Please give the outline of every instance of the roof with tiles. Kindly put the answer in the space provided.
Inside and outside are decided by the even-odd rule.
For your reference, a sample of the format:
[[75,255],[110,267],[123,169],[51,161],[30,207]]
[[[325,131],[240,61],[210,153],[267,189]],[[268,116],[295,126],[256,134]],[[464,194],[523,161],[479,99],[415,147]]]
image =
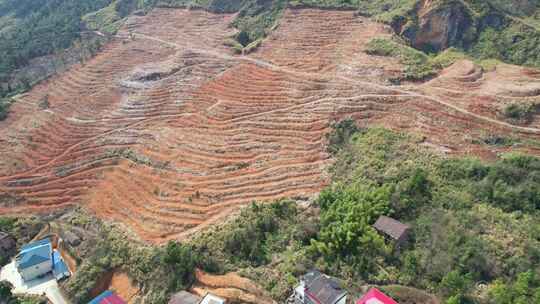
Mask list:
[[373,226],[377,230],[386,234],[392,238],[396,240],[400,239],[408,230],[411,227],[398,221],[392,218],[385,216],[380,216],[376,222]]

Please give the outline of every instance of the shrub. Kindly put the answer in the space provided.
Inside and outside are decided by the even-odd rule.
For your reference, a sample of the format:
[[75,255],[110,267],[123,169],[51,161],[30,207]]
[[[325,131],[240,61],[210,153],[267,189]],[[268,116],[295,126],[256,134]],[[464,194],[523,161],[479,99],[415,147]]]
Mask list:
[[398,183],[397,188],[393,195],[392,202],[392,208],[395,214],[398,218],[415,217],[416,211],[431,200],[431,189],[432,183],[430,182],[426,171],[417,167],[413,172],[410,177]]
[[341,149],[347,144],[348,144],[350,139],[351,139],[352,135],[359,131],[359,129],[356,125],[356,122],[352,119],[348,118],[341,121],[337,123],[332,124],[332,131],[327,135],[328,143],[328,151],[333,154],[337,153]]
[[224,236],[224,250],[234,262],[246,262],[253,266],[257,266],[265,264],[269,262],[269,249],[271,240],[270,236],[276,233],[280,228],[280,222],[284,219],[290,218],[296,214],[296,208],[292,202],[283,201],[285,202],[276,202],[266,206],[256,204],[252,204],[251,207],[243,212],[244,220],[231,227]]
[[514,104],[509,105],[504,108],[503,113],[505,117],[511,120],[518,122],[527,123],[532,119],[533,115],[537,113],[540,107],[539,105],[531,103],[523,104]]
[[421,80],[432,76],[436,74],[436,68],[427,55],[420,51],[394,41],[382,38],[374,38],[367,44],[366,52],[373,55],[394,57],[398,58],[405,67],[403,74],[404,78],[412,80]]
[[194,277],[194,272],[196,265],[200,264],[198,257],[194,255],[194,249],[176,242],[170,241],[167,245],[161,258],[163,263],[167,268],[172,276],[170,280],[169,290],[174,291],[187,288],[193,283]]
[[497,304],[517,304],[540,303],[540,281],[537,276],[533,271],[528,271],[518,275],[517,280],[513,283],[505,284],[502,280],[497,280],[490,286],[489,293],[491,299],[490,303]]

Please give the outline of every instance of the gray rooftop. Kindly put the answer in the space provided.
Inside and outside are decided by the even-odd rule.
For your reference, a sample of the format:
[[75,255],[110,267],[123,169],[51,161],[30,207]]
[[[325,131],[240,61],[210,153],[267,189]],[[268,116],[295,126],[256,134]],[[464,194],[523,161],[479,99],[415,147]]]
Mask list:
[[332,304],[336,303],[345,296],[347,295],[347,291],[342,288],[338,282],[334,279],[328,276],[317,271],[312,271],[305,275],[303,279],[305,283],[305,292],[311,297],[316,299],[319,303],[324,304]]
[[398,221],[392,218],[385,216],[380,216],[376,222],[373,226],[377,230],[386,234],[392,238],[396,240],[400,239],[407,231],[411,227]]
[[186,291],[180,291],[172,296],[168,304],[198,304],[201,300],[201,298],[193,294]]

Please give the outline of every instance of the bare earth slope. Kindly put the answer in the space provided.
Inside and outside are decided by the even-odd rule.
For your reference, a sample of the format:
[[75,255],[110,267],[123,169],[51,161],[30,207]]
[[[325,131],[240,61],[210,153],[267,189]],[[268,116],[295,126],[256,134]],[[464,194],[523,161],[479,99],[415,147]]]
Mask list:
[[[371,56],[363,52],[364,45],[374,37],[391,35],[384,26],[345,11],[287,10],[279,28],[250,56],[234,56],[222,43],[233,32],[229,25],[234,15],[217,15],[199,11],[156,9],[148,15],[132,17],[111,44],[90,61],[35,87],[16,102],[8,119],[0,124],[0,214],[20,214],[49,211],[79,204],[91,209],[98,216],[125,224],[145,240],[158,243],[171,239],[180,239],[223,218],[239,207],[255,200],[271,200],[288,197],[308,197],[317,193],[327,182],[323,169],[332,161],[326,151],[325,136],[334,120],[348,116],[356,117],[361,125],[380,124],[392,128],[426,135],[426,144],[441,147],[448,153],[490,155],[504,149],[473,145],[470,140],[490,134],[510,135],[530,139],[540,139],[539,123],[535,121],[529,126],[512,126],[488,110],[504,95],[516,102],[537,98],[540,92],[534,89],[540,81],[539,73],[516,67],[506,67],[513,73],[483,72],[469,62],[459,62],[438,78],[426,83],[398,87],[386,85],[385,79],[398,73],[401,68],[395,59]],[[536,148],[525,145],[519,149],[538,155]]]

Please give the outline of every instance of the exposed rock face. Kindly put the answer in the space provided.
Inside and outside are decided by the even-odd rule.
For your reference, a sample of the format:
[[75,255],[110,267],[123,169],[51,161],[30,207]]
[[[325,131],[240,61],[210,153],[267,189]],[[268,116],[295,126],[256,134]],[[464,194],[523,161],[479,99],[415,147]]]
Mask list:
[[440,51],[452,46],[461,47],[465,46],[473,40],[474,34],[473,19],[465,6],[460,1],[447,1],[443,3],[439,1],[426,0],[419,3],[417,10],[417,23],[405,25],[401,33],[402,36],[408,39],[413,47],[427,51]]

